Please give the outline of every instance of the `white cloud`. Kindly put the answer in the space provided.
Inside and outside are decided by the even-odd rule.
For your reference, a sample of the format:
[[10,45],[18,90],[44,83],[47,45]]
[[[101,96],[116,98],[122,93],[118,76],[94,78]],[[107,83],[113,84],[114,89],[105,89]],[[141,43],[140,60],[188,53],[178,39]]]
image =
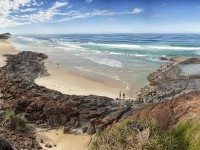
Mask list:
[[[71,9],[74,5],[69,4],[68,0],[56,1],[52,4],[47,3],[45,6],[49,8],[44,9],[45,1],[41,0],[0,0],[0,27],[9,27],[28,24],[34,23],[55,22],[59,22],[68,21],[76,19],[81,19],[94,17],[99,16],[108,16],[121,15],[125,15],[138,14],[143,12],[143,8],[135,8],[131,11],[121,12],[116,12],[109,10],[102,10],[94,9],[89,11],[85,11],[82,9],[72,11]],[[87,0],[87,2],[92,2],[92,0]],[[64,7],[66,9],[61,9]],[[68,10],[70,9],[71,11]]]
[[116,15],[116,13],[108,10],[95,10],[88,12],[72,11],[71,11],[67,13],[65,13],[59,14],[65,17],[59,20],[56,20],[59,22],[72,20],[76,19],[80,19],[89,18],[97,16],[109,16]]
[[1,0],[0,3],[0,27],[8,27],[20,25],[25,24],[29,24],[35,22],[45,22],[53,19],[53,17],[59,13],[61,7],[67,6],[68,4],[68,2],[62,2],[56,1],[52,6],[45,10],[38,6],[40,6],[44,4],[41,0],[40,2],[37,0]]
[[69,4],[67,3],[69,2],[59,2],[57,1],[53,6],[46,10],[43,10],[39,11],[35,14],[30,15],[30,17],[28,14],[27,19],[29,19],[30,22],[45,22],[53,19],[53,17],[59,13],[59,8],[63,7]]
[[143,11],[143,9],[141,8],[134,8],[132,12],[134,14],[142,13]]
[[35,8],[28,8],[24,9],[21,9],[20,12],[32,12],[38,10]]
[[0,16],[7,17],[11,12],[19,10],[20,7],[25,6],[25,5],[30,3],[32,1],[30,0],[1,0],[0,3]]
[[62,13],[59,15],[63,16],[63,18],[56,21],[59,22],[68,21],[76,19],[81,19],[94,17],[99,16],[110,16],[121,15],[125,15],[138,14],[143,12],[143,9],[141,8],[137,8],[132,11],[122,12],[116,12],[108,10],[96,10],[98,9],[92,10],[89,12],[76,11],[71,11],[66,13]]

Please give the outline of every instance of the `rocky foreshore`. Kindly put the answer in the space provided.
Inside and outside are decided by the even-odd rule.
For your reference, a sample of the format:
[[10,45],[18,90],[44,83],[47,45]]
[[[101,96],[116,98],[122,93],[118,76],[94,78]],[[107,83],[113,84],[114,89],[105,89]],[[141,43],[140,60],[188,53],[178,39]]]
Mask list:
[[[128,111],[130,107],[116,100],[106,97],[97,96],[93,95],[87,96],[65,95],[57,91],[51,90],[44,87],[36,85],[33,81],[38,77],[48,75],[46,68],[45,69],[43,60],[47,58],[45,54],[30,52],[22,52],[16,55],[6,55],[7,59],[7,64],[0,69],[0,79],[1,107],[1,118],[3,118],[6,111],[10,110],[14,110],[15,113],[26,118],[29,123],[33,123],[39,125],[43,124],[43,125],[52,127],[65,126],[64,132],[69,133],[74,133],[77,131],[86,132],[89,134],[94,134],[97,129],[102,129],[116,121],[121,118],[122,115]],[[15,143],[13,148],[32,149],[37,148],[37,142],[32,141],[30,144],[31,140],[26,140],[29,144],[27,145],[20,144],[20,147],[16,147]],[[9,143],[13,143],[13,139],[8,137],[19,136],[17,135],[12,135],[12,132],[8,130],[10,132],[4,132],[6,128],[2,127],[2,132],[3,136]],[[31,139],[35,139],[34,134],[31,134]],[[21,142],[20,141],[16,138],[14,141]]]
[[148,81],[149,79],[150,84],[141,89],[140,93],[138,95],[137,101],[143,103],[153,103],[165,100],[168,100],[186,93],[193,91],[199,91],[200,89],[200,74],[188,75],[186,75],[182,74],[182,69],[183,65],[200,64],[200,58],[170,58],[168,64],[166,65],[161,66],[156,72],[154,72],[148,76]]
[[[86,96],[66,95],[56,91],[45,88],[34,83],[34,80],[39,77],[49,75],[44,65],[44,61],[47,57],[46,55],[39,53],[25,51],[15,55],[6,55],[7,59],[7,64],[0,69],[0,91],[1,95],[0,108],[0,122],[1,120],[0,134],[3,139],[0,142],[5,144],[9,147],[8,142],[12,147],[14,149],[41,149],[36,140],[36,138],[34,126],[51,127],[65,126],[63,133],[83,133],[94,134],[96,130],[103,129],[108,126],[117,121],[122,117],[131,114],[135,109],[133,108],[140,108],[148,104],[171,99],[185,93],[192,91],[198,91],[200,88],[200,75],[192,75],[186,76],[180,73],[183,71],[181,69],[182,65],[191,64],[200,64],[200,58],[177,58],[169,59],[170,63],[161,67],[155,72],[149,75],[150,84],[142,89],[136,101],[131,103],[128,100],[123,102],[106,97],[92,95]],[[8,110],[13,110],[16,114],[24,117],[28,122],[34,124],[27,127],[26,131],[25,133],[9,127],[9,123],[4,120],[6,120],[5,115]]]

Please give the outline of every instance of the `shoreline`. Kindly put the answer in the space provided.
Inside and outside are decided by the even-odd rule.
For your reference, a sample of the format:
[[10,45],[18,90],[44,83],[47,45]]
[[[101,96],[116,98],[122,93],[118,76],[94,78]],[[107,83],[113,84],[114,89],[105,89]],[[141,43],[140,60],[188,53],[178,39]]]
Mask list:
[[[17,149],[30,149],[30,147],[37,147],[39,143],[36,139],[36,134],[38,134],[34,129],[41,125],[44,129],[64,126],[63,133],[65,133],[64,137],[77,137],[76,135],[71,136],[71,134],[87,133],[88,140],[92,135],[96,133],[97,129],[104,129],[118,120],[126,113],[130,110],[131,106],[125,102],[115,100],[111,98],[92,95],[88,96],[66,95],[54,90],[35,84],[34,81],[38,76],[46,75],[47,71],[44,65],[44,60],[48,58],[45,54],[27,51],[14,55],[7,55],[7,62],[5,66],[0,69],[0,87],[2,95],[0,100],[3,102],[0,106],[2,111],[4,114],[9,110],[13,110],[16,115],[22,116],[27,119],[27,126],[33,125],[31,131],[30,129],[31,138],[26,134],[21,135],[22,138],[27,140],[22,142],[20,139],[11,140],[14,137],[10,135],[14,132],[21,134],[18,130],[13,130],[13,128],[4,128],[10,125],[5,126],[1,126],[3,129],[3,136]],[[31,144],[26,145],[27,141]],[[19,146],[19,140],[21,144]],[[62,143],[66,145],[66,142]]]
[[[81,72],[68,70],[64,70],[50,67],[47,64],[46,68],[49,75],[40,77],[35,80],[35,83],[41,86],[43,86],[49,89],[59,91],[64,94],[73,95],[85,95],[83,96],[91,95],[104,96],[116,99],[117,97],[118,99],[119,91],[127,92],[126,85],[121,82],[121,81],[113,79],[107,77],[103,77],[99,75],[94,74],[93,76],[91,72],[91,79],[89,76],[85,77],[86,72]],[[101,80],[102,81],[98,81],[94,79],[96,78]],[[127,96],[127,98],[132,98],[129,96]],[[111,83],[106,83],[106,82],[110,82]]]
[[[36,84],[54,90],[58,91],[64,94],[73,95],[81,95],[86,96],[91,95],[104,96],[116,99],[117,98],[119,97],[119,93],[121,90],[121,92],[126,94],[126,99],[132,99],[134,98],[130,93],[126,83],[123,82],[123,81],[112,78],[102,75],[87,71],[76,69],[64,70],[48,64],[45,64],[48,74],[47,76],[42,76],[37,78],[35,81]],[[14,48],[16,52],[17,52],[15,47],[14,47],[12,43],[6,40],[2,40],[9,46]],[[0,61],[2,60],[0,57]],[[47,62],[49,61],[44,61]]]
[[8,41],[4,39],[0,39],[0,46],[1,44],[0,49],[0,67],[4,67],[2,66],[6,65],[6,57],[3,55],[10,54],[17,54],[18,52],[14,46]]
[[[71,122],[75,117],[81,125],[79,128],[82,130],[83,127],[87,127],[87,135],[81,134],[77,136],[73,134],[61,134],[62,138],[64,139],[62,143],[59,143],[59,146],[67,146],[71,145],[70,149],[72,149],[74,144],[72,143],[80,142],[80,144],[85,145],[83,150],[88,149],[88,142],[91,138],[89,131],[92,135],[96,130],[97,126],[104,128],[109,124],[121,117],[129,109],[124,106],[122,107],[120,102],[110,98],[92,95],[88,96],[67,95],[61,94],[61,93],[36,84],[33,82],[38,76],[42,75],[46,75],[46,70],[43,60],[47,58],[45,54],[30,52],[24,52],[18,53],[12,45],[7,40],[2,40],[1,43],[6,44],[5,51],[1,51],[2,63],[1,75],[2,101],[3,102],[0,107],[3,111],[12,110],[14,106],[16,110],[18,106],[22,107],[26,106],[23,110],[28,109],[24,112],[24,116],[32,123],[36,123],[36,121],[43,122],[47,125],[54,126],[60,126]],[[49,130],[46,136],[50,138],[52,142],[57,145],[57,140],[52,138]],[[8,93],[12,93],[12,97],[7,101],[6,96]],[[110,90],[105,88],[106,86],[96,84],[101,87],[106,91]],[[22,103],[26,102],[28,97],[29,101],[30,100],[28,105],[23,105]],[[12,54],[7,56],[7,64],[6,61],[6,57],[2,56],[5,54]],[[73,78],[79,79],[81,77],[75,77],[72,73]],[[39,135],[39,132],[35,131],[35,135]],[[80,141],[83,137],[88,140],[85,140]],[[75,125],[72,125],[70,130],[72,130]],[[38,125],[33,124],[34,129]],[[84,82],[88,83],[88,79]],[[8,88],[11,84],[12,88]],[[41,113],[39,117],[37,113]],[[65,140],[69,140],[69,142],[65,142]],[[57,71],[55,75],[58,75]],[[43,118],[45,114],[46,118]],[[55,73],[54,69],[52,72]],[[56,80],[53,78],[54,82]],[[94,83],[91,81],[92,85]],[[70,82],[73,83],[73,80]],[[12,144],[16,146],[18,145]]]

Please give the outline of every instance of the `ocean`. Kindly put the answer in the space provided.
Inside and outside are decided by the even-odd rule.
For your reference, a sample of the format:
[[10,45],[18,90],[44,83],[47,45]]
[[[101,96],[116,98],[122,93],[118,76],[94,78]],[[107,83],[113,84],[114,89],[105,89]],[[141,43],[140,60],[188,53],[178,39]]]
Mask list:
[[33,51],[45,53],[49,56],[47,63],[55,67],[58,62],[62,69],[69,69],[80,70],[91,73],[94,73],[120,80],[127,84],[127,87],[130,91],[131,95],[135,95],[139,90],[139,89],[148,84],[147,77],[149,74],[157,69],[162,65],[169,62],[160,60],[159,57],[199,57],[200,53],[200,34],[86,34],[82,35],[76,34],[73,35],[63,34],[61,35],[14,35],[10,40],[17,48],[20,51]]

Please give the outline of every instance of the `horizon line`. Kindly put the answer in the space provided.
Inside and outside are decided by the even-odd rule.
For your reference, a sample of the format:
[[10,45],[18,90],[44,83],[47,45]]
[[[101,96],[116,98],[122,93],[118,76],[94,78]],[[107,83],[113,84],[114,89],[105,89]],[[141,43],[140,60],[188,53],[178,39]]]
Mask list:
[[[10,32],[3,32],[6,33],[10,33],[12,35],[81,35],[79,34],[85,35],[83,34],[88,35],[96,35],[94,34],[98,35],[97,34],[101,35],[106,34],[104,35],[109,34],[200,34],[200,32],[143,32],[139,33],[141,32],[130,33],[124,32],[125,33],[121,32],[117,33],[118,32],[114,33],[42,33],[40,34],[36,33],[20,34],[13,34]],[[4,34],[2,33],[0,33],[0,34]]]

